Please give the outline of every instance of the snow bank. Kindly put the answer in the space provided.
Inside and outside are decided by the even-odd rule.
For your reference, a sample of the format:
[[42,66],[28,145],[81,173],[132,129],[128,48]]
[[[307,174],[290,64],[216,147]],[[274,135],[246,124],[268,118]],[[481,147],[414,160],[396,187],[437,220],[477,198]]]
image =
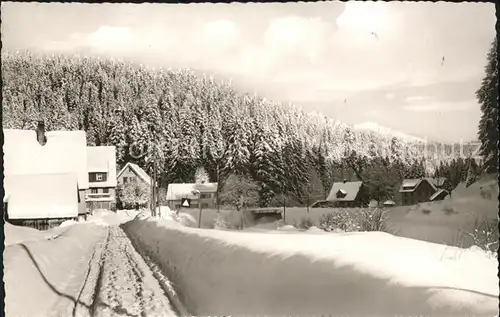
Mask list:
[[106,228],[89,225],[78,225],[68,227],[64,233],[55,239],[24,242],[5,247],[4,256],[5,310],[5,316],[51,316],[54,305],[59,301],[65,299],[77,298],[83,281],[85,281],[88,264],[92,257],[94,248],[97,242],[106,240]]
[[73,220],[68,220],[63,222],[62,222],[59,227],[67,227],[78,223],[77,221]]
[[118,225],[125,222],[133,219],[137,215],[137,211],[133,211],[123,210],[115,212],[110,211],[106,210],[102,210],[96,212],[92,215],[88,217],[87,223],[89,223],[100,226],[109,226]]
[[4,232],[5,236],[4,245],[8,246],[25,242],[52,239],[58,236],[66,230],[66,228],[58,227],[50,229],[51,230],[42,231],[32,228],[20,226],[15,226],[6,222],[4,225]]
[[497,261],[476,250],[466,250],[378,233],[312,234],[308,233],[272,234],[197,229],[184,227],[171,221],[149,219],[132,221],[123,225],[138,246],[160,266],[174,284],[181,300],[192,315],[317,315],[321,314],[352,315],[451,315],[462,314],[492,316],[498,312],[498,296]]

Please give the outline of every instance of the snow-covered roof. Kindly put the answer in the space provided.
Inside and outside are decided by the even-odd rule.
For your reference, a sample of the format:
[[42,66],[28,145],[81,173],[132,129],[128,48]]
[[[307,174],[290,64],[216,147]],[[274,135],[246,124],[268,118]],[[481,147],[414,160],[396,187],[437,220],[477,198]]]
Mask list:
[[141,167],[136,164],[129,162],[120,170],[120,171],[117,176],[118,177],[120,177],[123,172],[129,167],[133,170],[138,177],[142,179],[145,183],[150,184],[151,184],[151,178]]
[[8,203],[8,214],[10,219],[29,219],[78,217],[78,193],[77,178],[75,174],[69,173],[63,173],[61,174],[37,174],[15,175],[6,175],[4,179],[5,197]]
[[432,185],[437,186],[439,187],[444,185],[444,184],[447,180],[447,178],[445,177],[438,177],[434,178],[426,178]]
[[430,201],[433,201],[434,200],[439,196],[443,194],[446,196],[450,193],[444,189],[440,189],[438,190],[430,197]]
[[418,186],[424,181],[428,182],[431,187],[435,190],[437,190],[436,189],[433,183],[426,178],[422,178],[424,179],[407,179],[403,180],[402,184],[400,188],[399,192],[411,192],[415,191]]
[[115,146],[87,146],[87,164],[89,173],[94,172],[99,172],[108,173],[108,177],[106,182],[98,182],[89,184],[90,187],[117,187],[116,155],[116,150]]
[[[360,180],[355,182],[342,182],[334,183],[328,196],[326,201],[354,201],[356,198],[361,187],[363,183]],[[337,198],[337,192],[339,191],[346,196]]]
[[45,133],[48,142],[43,146],[39,144],[34,130],[3,129],[4,137],[4,175],[11,175],[59,174],[64,173],[71,173],[75,174],[78,180],[78,186],[81,190],[89,188],[87,166],[86,141],[86,135],[85,131],[49,131]]
[[218,184],[216,183],[205,183],[201,184],[189,183],[172,183],[174,184],[169,184],[167,189],[166,200],[172,201],[173,200],[181,200],[182,198],[195,199],[197,198],[192,192],[196,190],[202,193],[213,193],[217,192]]

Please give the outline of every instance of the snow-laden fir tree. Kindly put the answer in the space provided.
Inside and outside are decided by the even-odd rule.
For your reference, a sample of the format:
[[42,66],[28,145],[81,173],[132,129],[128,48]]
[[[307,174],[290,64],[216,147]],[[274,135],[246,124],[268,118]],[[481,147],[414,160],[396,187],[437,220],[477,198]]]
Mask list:
[[485,76],[482,81],[481,86],[476,93],[478,100],[481,105],[482,116],[479,123],[479,138],[481,142],[480,154],[483,156],[484,160],[483,166],[485,171],[490,172],[498,172],[498,143],[499,139],[498,120],[498,79],[497,56],[497,41],[496,37],[492,44],[489,52],[487,56],[487,64],[485,68]]
[[195,177],[195,183],[200,184],[209,183],[209,176],[204,167],[200,167],[196,170]]

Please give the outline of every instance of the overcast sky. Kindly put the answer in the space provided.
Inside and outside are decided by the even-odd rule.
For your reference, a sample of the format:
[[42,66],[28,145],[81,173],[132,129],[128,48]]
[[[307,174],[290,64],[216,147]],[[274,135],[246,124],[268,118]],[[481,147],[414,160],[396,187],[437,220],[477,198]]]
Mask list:
[[320,2],[316,3],[235,4],[196,4],[182,5],[150,4],[114,4],[2,3],[2,49],[11,51],[22,49],[40,52],[95,54],[128,59],[153,67],[185,67],[215,73],[231,80],[239,89],[260,94],[268,98],[293,103],[307,111],[316,111],[350,124],[373,122],[409,134],[445,142],[476,139],[480,112],[475,93],[483,76],[487,53],[495,34],[495,9],[493,4],[482,3],[380,2]]

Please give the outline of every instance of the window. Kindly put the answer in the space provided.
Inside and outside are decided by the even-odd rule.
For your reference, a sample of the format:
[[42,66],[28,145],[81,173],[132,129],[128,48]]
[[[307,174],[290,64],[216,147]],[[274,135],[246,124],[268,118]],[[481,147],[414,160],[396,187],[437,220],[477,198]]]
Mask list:
[[128,177],[123,177],[123,183],[127,183],[129,179]]
[[210,193],[201,193],[200,196],[201,199],[205,199],[213,197],[212,196],[212,194]]
[[97,194],[98,193],[98,189],[96,188],[92,188],[91,190],[91,194]]
[[89,182],[103,182],[107,180],[107,174],[105,173],[89,173]]
[[102,191],[104,193],[109,193],[109,188],[103,188]]

